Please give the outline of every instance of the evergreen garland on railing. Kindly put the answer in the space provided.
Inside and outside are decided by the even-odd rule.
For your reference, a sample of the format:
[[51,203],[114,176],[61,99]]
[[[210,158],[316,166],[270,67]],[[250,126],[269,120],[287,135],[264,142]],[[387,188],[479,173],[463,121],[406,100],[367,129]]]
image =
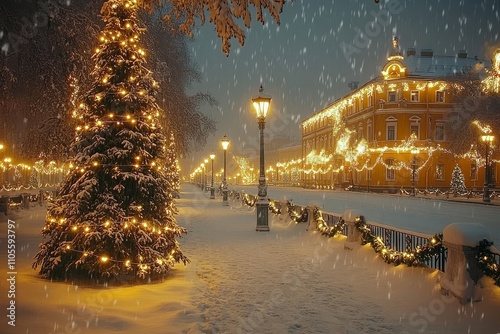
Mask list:
[[476,256],[476,261],[477,259],[479,267],[483,272],[484,274],[492,278],[497,286],[500,286],[500,268],[498,264],[497,264],[491,251],[490,252],[490,247],[493,243],[485,239],[483,239],[476,248],[478,252]]
[[243,199],[244,204],[250,207],[254,207],[254,206],[257,201],[257,196],[251,196],[247,194],[244,194]]
[[[423,190],[415,189],[415,195],[422,195],[427,196],[425,195],[445,196],[448,198],[452,196],[455,198],[466,198],[468,199],[478,197],[482,197],[484,193],[483,191],[475,191],[469,190],[461,192],[454,190],[443,191],[439,189],[430,189],[432,190],[425,189]],[[492,199],[500,198],[500,193],[494,190],[489,192],[489,197]],[[412,195],[412,191],[405,189],[401,186],[399,193],[402,195],[408,195],[408,196]]]
[[269,203],[269,209],[272,213],[276,215],[280,215],[281,213],[281,204],[279,207],[276,205],[276,201],[272,200],[273,199],[268,199]]
[[366,222],[363,216],[356,217],[355,225],[357,229],[362,235],[362,245],[370,243],[371,247],[383,258],[386,263],[394,264],[395,265],[404,264],[408,266],[418,266],[425,265],[426,261],[430,260],[441,253],[443,249],[442,240],[442,234],[437,234],[430,238],[426,244],[422,246],[417,246],[415,250],[405,251],[407,252],[401,252],[385,246],[381,238],[374,235],[366,224]]
[[317,230],[322,234],[320,235],[324,235],[331,238],[335,236],[340,233],[343,229],[345,225],[345,221],[341,218],[339,220],[336,224],[332,226],[328,226],[324,220],[322,216],[322,214],[318,207],[313,208],[313,216],[316,223]]
[[[397,265],[404,264],[408,266],[421,266],[441,253],[444,247],[442,243],[443,238],[443,234],[436,234],[428,240],[426,244],[422,246],[418,245],[414,250],[403,252],[398,251],[386,246],[380,237],[375,236],[366,223],[364,216],[357,216],[355,223],[355,227],[361,234],[362,246],[369,243],[376,253],[380,255],[386,263]],[[496,286],[500,286],[500,267],[496,262],[490,248],[493,243],[485,239],[480,242],[476,248],[478,252],[476,259],[480,268],[486,276],[491,277],[494,281]],[[313,217],[316,223],[317,230],[323,235],[329,237],[333,237],[339,234],[343,229],[346,223],[341,217],[337,223],[332,226],[328,226],[324,220],[321,212],[318,207],[314,207],[313,212]],[[294,211],[290,202],[288,202],[288,211],[290,218],[296,222],[307,222],[308,218],[307,206],[302,208],[300,214]],[[244,204],[253,208],[257,200],[257,196],[252,197],[244,193],[242,197]],[[281,207],[277,206],[274,200],[269,199],[269,209],[272,213],[277,215],[281,214]],[[236,198],[240,198],[241,194],[237,192],[231,192],[231,197]]]
[[288,208],[289,216],[295,223],[300,223],[309,221],[308,220],[308,212],[307,207],[302,207],[300,213],[298,213],[294,210],[291,208],[294,206],[290,205],[289,206]]

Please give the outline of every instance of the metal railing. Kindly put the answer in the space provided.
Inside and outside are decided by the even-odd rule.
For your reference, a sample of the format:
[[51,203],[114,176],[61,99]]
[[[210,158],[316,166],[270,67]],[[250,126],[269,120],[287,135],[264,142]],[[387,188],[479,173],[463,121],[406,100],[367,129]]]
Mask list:
[[[419,247],[423,247],[428,244],[430,239],[431,241],[434,235],[399,229],[394,227],[373,222],[367,222],[367,226],[373,234],[381,239],[387,247],[399,252],[407,252],[414,251]],[[443,246],[438,254],[425,261],[425,265],[430,268],[444,272],[448,253],[447,248]],[[336,213],[321,211],[322,217],[325,222],[328,226],[333,226],[339,222],[341,215]],[[234,200],[242,200],[244,194],[237,191],[230,191],[230,197]],[[306,206],[297,204],[293,204],[289,208],[299,214]],[[494,258],[496,263],[500,266],[500,251],[496,250],[491,253]],[[348,227],[346,223],[340,233],[346,236],[348,235]],[[285,209],[282,202],[276,201],[281,209]],[[245,194],[249,197],[252,195]]]

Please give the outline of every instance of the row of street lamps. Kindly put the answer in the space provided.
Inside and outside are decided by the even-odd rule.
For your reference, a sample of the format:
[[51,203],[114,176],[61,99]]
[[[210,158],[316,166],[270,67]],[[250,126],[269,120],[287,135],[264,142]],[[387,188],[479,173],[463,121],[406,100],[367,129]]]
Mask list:
[[[257,121],[260,133],[260,169],[258,189],[258,199],[256,203],[257,218],[256,231],[269,231],[268,217],[269,205],[267,197],[267,188],[265,175],[264,152],[264,136],[265,120],[268,112],[271,99],[271,96],[263,93],[263,88],[261,84],[259,91],[259,95],[251,99],[257,115]],[[220,141],[223,151],[223,173],[222,190],[223,196],[222,205],[228,206],[228,193],[226,173],[226,153],[229,146],[230,140],[225,134],[224,136]],[[210,199],[215,199],[213,163],[216,154],[211,154],[210,158],[212,162],[211,169],[211,178]],[[208,163],[208,159],[205,159],[201,165],[203,169],[203,175],[206,176],[206,166]],[[202,179],[202,188],[206,182]]]
[[[260,133],[260,166],[258,189],[258,199],[256,203],[257,220],[256,231],[269,231],[268,217],[269,207],[269,203],[267,197],[267,189],[265,173],[264,152],[264,138],[265,120],[270,107],[271,96],[263,93],[263,88],[261,84],[259,91],[259,95],[252,98],[253,105],[256,111],[257,117],[257,121]],[[485,177],[483,197],[483,202],[490,202],[489,191],[490,174],[489,151],[490,145],[494,138],[492,135],[485,134],[481,138],[486,144],[486,154]],[[228,194],[226,174],[226,154],[230,141],[225,134],[221,140],[221,144],[224,154],[223,183],[222,182],[223,198],[222,205],[228,205]],[[415,196],[416,192],[415,185],[415,180],[417,163],[416,156],[420,152],[416,149],[411,151],[413,155],[412,168],[412,186],[411,195]],[[212,161],[211,176],[211,199],[215,199],[214,191],[213,176],[213,162],[215,155],[211,153],[210,157]],[[205,163],[209,162],[205,159]]]

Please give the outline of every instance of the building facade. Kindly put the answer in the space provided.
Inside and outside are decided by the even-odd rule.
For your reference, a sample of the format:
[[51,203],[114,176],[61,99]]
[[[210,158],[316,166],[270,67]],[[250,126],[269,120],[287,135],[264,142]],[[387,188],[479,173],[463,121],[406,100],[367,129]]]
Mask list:
[[[418,55],[415,49],[408,49],[405,56],[400,51],[397,38],[393,39],[393,47],[380,75],[361,86],[352,83],[352,91],[301,123],[302,141],[302,185],[306,187],[329,188],[352,186],[374,190],[394,192],[402,188],[435,189],[449,189],[454,168],[458,164],[464,176],[466,187],[470,189],[483,187],[485,166],[484,155],[477,154],[458,156],[448,149],[446,122],[454,104],[448,91],[450,83],[447,76],[457,73],[464,73],[485,67],[484,61],[468,57],[464,50],[453,56],[436,56],[431,49],[423,49]],[[495,161],[491,165],[491,183],[496,184],[497,167]]]

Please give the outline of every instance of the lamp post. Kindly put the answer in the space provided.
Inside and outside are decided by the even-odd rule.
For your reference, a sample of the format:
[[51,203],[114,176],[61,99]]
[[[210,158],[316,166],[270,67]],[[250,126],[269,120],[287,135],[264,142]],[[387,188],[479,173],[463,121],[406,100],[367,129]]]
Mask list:
[[[3,187],[4,183],[4,177],[5,179],[4,172],[1,172],[0,175],[1,175],[0,182],[0,187]],[[1,142],[0,145],[0,153],[4,148],[4,146]]]
[[416,149],[412,149],[411,152],[413,154],[412,165],[412,183],[411,196],[415,196],[416,194],[415,184],[416,166],[416,155],[420,152]]
[[208,191],[208,178],[206,173],[206,169],[208,165],[208,161],[209,161],[206,157],[204,160],[204,167],[205,165],[204,174],[204,186],[205,191]]
[[489,203],[490,201],[489,193],[490,173],[490,166],[489,151],[490,145],[494,138],[494,136],[492,135],[485,135],[481,136],[481,138],[484,143],[485,141],[486,146],[485,159],[485,176],[484,180],[483,197],[483,202]]
[[223,149],[224,152],[223,157],[223,182],[222,187],[223,185],[223,200],[222,204],[227,206],[228,204],[228,192],[226,174],[227,169],[226,168],[226,152],[228,148],[230,141],[230,140],[225,134],[224,136],[221,140],[221,145]]
[[198,171],[199,175],[198,178],[199,182],[199,186],[202,190],[203,188],[203,181],[202,183],[203,177],[203,171],[202,167],[198,167]]
[[201,188],[203,192],[205,188],[205,182],[206,170],[205,163],[201,163]]
[[212,153],[210,154],[211,164],[211,182],[210,195],[210,199],[215,199],[214,179],[214,172],[213,165],[215,156],[216,155]]
[[260,132],[260,170],[258,190],[258,199],[256,203],[257,211],[257,222],[256,231],[269,231],[268,219],[269,205],[267,198],[267,188],[265,175],[264,154],[264,136],[265,120],[271,99],[271,96],[263,94],[262,84],[259,89],[259,96],[252,98],[253,105],[256,110],[258,124]]

